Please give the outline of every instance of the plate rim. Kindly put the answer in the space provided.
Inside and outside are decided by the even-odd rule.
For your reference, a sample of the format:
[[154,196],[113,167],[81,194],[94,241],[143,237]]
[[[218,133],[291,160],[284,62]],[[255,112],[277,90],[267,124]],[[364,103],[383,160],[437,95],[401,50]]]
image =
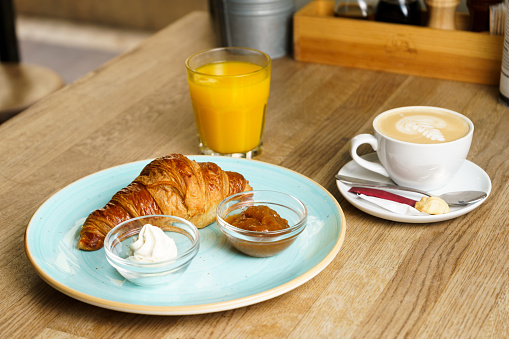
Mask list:
[[346,234],[346,219],[343,211],[337,199],[324,187],[312,179],[300,173],[282,166],[261,161],[261,160],[201,155],[186,155],[193,161],[197,158],[208,159],[224,159],[228,161],[239,161],[256,162],[265,166],[274,167],[280,170],[291,172],[315,185],[329,197],[337,209],[341,221],[339,235],[334,245],[323,259],[304,273],[287,282],[267,290],[239,298],[217,302],[193,305],[167,306],[161,306],[134,304],[110,300],[93,296],[70,287],[54,279],[43,269],[39,266],[29,247],[28,242],[30,227],[41,210],[60,192],[92,176],[124,166],[150,162],[154,158],[129,162],[109,167],[87,175],[76,180],[61,188],[46,199],[33,214],[28,223],[24,233],[24,244],[25,252],[31,265],[43,280],[58,291],[75,299],[98,307],[130,313],[153,315],[187,315],[211,313],[230,310],[251,305],[274,298],[290,291],[306,283],[327,267],[338,254],[344,242]]

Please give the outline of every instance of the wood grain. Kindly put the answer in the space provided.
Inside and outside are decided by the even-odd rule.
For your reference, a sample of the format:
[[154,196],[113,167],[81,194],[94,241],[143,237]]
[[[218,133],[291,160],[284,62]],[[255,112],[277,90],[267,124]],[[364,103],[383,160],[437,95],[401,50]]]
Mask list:
[[[73,299],[52,288],[37,275],[24,254],[23,234],[32,215],[45,200],[60,189],[82,177],[112,166],[171,153],[199,154],[184,65],[186,57],[199,50],[214,46],[214,39],[206,13],[194,12],[158,33],[133,50],[120,56],[88,75],[46,98],[0,126],[0,225],[4,239],[0,251],[0,285],[3,295],[0,305],[0,337],[34,337],[123,338],[128,336],[160,338],[309,338],[396,338],[507,338],[509,319],[509,221],[506,204],[509,193],[509,119],[508,108],[498,103],[498,87],[318,64],[298,62],[289,57],[274,60],[263,152],[256,160],[280,165],[308,176],[330,191],[340,204],[346,216],[347,230],[345,242],[339,254],[325,270],[304,285],[283,295],[252,306],[210,314],[176,317],[136,315],[102,309]],[[383,110],[404,105],[434,105],[456,110],[470,117],[475,124],[474,141],[468,158],[486,171],[492,180],[493,190],[486,202],[470,213],[452,220],[431,224],[409,224],[387,221],[365,214],[348,203],[337,190],[333,175],[349,161],[349,140],[357,134],[371,131],[371,120]]]

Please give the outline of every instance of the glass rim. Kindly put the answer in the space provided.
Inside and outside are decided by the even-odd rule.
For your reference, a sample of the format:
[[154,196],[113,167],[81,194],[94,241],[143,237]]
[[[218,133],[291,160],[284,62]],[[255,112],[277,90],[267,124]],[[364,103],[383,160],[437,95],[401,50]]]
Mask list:
[[[193,54],[186,59],[185,64],[187,70],[195,74],[207,76],[211,76],[220,78],[239,77],[243,77],[262,72],[268,69],[272,65],[272,60],[268,54],[256,49],[245,47],[218,47],[200,51]],[[228,51],[226,50],[238,51],[243,50],[250,51],[265,57],[266,59],[266,65],[259,65],[263,68],[248,73],[233,75],[218,75],[200,72],[194,68],[190,66],[190,61],[195,57],[203,54],[212,52],[221,51],[221,50]]]

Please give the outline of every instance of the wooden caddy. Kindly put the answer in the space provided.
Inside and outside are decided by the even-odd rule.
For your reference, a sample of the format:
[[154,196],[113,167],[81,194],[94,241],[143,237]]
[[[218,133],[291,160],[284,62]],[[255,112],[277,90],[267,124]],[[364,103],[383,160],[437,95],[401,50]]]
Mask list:
[[[482,33],[477,33],[460,30],[445,30],[405,25],[384,23],[335,17],[333,13],[334,1],[311,1],[294,15],[294,56],[296,60],[391,72],[483,84],[499,85],[504,37]],[[460,15],[456,17],[458,27],[464,27],[469,15]]]

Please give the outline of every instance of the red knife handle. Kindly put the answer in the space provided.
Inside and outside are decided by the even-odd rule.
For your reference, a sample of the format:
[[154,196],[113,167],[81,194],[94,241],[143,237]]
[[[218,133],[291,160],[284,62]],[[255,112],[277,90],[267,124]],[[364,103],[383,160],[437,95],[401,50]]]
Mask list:
[[348,192],[356,193],[379,198],[392,201],[409,205],[415,207],[416,201],[402,196],[381,190],[369,188],[357,187],[351,187]]

